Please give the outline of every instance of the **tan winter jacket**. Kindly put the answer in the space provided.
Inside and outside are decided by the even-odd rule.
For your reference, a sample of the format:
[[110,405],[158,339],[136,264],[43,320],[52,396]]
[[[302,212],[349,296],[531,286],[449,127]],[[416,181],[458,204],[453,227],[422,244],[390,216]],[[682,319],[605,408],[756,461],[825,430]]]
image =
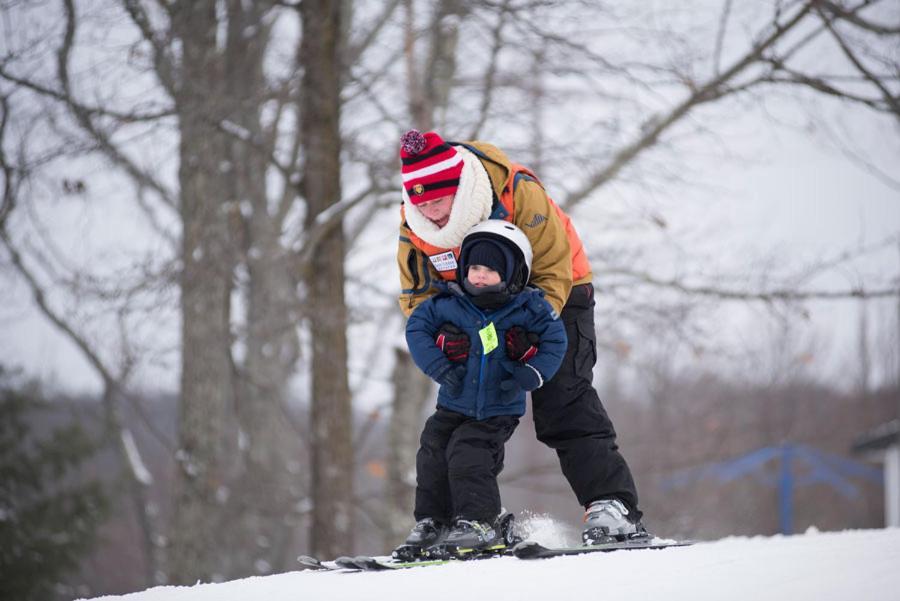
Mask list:
[[[561,312],[572,286],[573,258],[565,227],[541,185],[529,179],[523,179],[515,186],[513,223],[525,232],[532,246],[533,256],[530,284],[544,291],[546,299],[557,313]],[[423,251],[412,243],[407,222],[403,219],[400,225],[398,252],[397,257],[401,280],[400,307],[408,317],[417,305],[437,292],[433,284],[442,279]],[[499,148],[484,142],[465,142],[466,146],[476,151],[487,172],[497,198],[501,198],[504,186],[509,178],[511,161]],[[587,266],[585,272],[574,284],[589,283],[593,277]],[[588,265],[580,248],[578,259],[583,266]]]

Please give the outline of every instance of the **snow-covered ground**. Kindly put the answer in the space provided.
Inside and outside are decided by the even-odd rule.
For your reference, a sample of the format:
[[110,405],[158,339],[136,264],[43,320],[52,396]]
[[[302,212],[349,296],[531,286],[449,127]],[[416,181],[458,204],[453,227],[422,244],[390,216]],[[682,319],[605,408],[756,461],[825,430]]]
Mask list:
[[785,537],[730,538],[686,547],[658,550],[628,551],[539,560],[519,560],[511,557],[389,572],[349,573],[300,571],[217,584],[201,584],[190,587],[159,587],[121,597],[102,597],[132,601],[268,601],[385,600],[426,599],[430,601],[472,599],[488,601],[511,600],[557,601],[575,599],[682,601],[722,600],[859,601],[900,600],[900,529],[815,533]]

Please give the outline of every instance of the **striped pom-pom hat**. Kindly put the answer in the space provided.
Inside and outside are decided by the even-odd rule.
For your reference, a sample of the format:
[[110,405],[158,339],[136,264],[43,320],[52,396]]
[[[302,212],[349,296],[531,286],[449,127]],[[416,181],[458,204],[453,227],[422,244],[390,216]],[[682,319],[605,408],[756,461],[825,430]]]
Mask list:
[[412,204],[416,205],[456,193],[463,167],[463,157],[454,147],[449,145],[434,131],[423,134],[416,130],[410,130],[402,136],[400,154],[403,185]]

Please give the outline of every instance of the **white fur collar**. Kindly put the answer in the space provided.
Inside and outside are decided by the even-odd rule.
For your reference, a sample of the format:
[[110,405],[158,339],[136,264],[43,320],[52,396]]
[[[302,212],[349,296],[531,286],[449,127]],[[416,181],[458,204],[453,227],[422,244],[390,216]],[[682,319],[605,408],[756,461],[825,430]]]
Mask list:
[[442,248],[451,249],[460,246],[465,234],[475,225],[489,218],[491,213],[493,196],[491,182],[485,169],[478,158],[467,149],[461,146],[456,146],[456,150],[462,155],[464,164],[460,178],[460,183],[452,207],[449,221],[443,228],[439,228],[422,214],[416,206],[411,203],[405,189],[402,190],[407,224],[413,233],[429,244]]

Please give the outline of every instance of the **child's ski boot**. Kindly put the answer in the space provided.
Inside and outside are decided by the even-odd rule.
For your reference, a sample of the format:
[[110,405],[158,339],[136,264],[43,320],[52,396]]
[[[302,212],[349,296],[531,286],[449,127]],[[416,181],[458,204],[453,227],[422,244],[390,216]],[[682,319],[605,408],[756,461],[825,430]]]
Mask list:
[[475,520],[458,519],[442,543],[428,548],[425,553],[428,557],[438,559],[458,558],[463,559],[487,553],[492,554],[499,554],[510,548],[521,540],[514,528],[515,516],[511,513],[504,513],[492,523]]
[[392,557],[400,561],[413,561],[423,557],[425,549],[441,543],[447,537],[448,527],[430,518],[425,518],[416,523],[404,543],[393,550]]
[[520,534],[515,522],[515,514],[506,512],[500,515],[497,520],[497,527],[501,534],[503,541],[507,548],[511,549],[515,545],[524,540]]

